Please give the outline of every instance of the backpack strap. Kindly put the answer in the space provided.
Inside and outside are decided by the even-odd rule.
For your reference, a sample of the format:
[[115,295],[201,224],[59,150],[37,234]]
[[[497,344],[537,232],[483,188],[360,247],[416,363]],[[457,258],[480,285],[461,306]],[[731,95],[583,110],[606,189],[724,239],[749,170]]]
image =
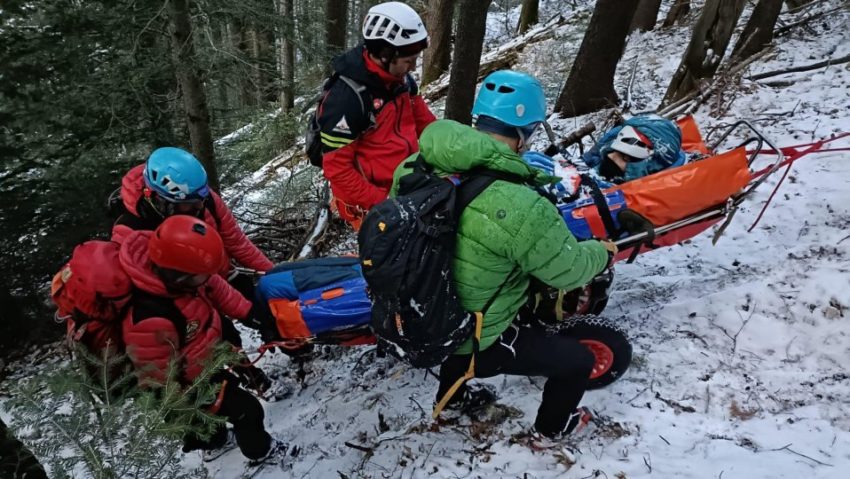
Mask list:
[[334,74],[341,80],[352,90],[355,92],[359,100],[362,114],[369,118],[370,127],[375,124],[376,120],[372,105],[371,98],[368,98],[369,93],[366,86],[344,75],[338,74]]
[[132,301],[133,309],[133,315],[132,320],[135,325],[145,319],[153,317],[162,317],[172,322],[178,334],[179,340],[178,347],[182,348],[186,344],[187,328],[187,318],[177,306],[172,299],[153,295],[137,288],[133,293]]
[[457,379],[436,405],[432,414],[432,418],[436,419],[447,404],[461,386],[467,381],[475,377],[475,365],[478,354],[480,351],[480,340],[483,328],[483,322],[484,316],[501,292],[503,288],[518,269],[520,267],[516,264],[500,285],[495,294],[492,296],[481,310],[474,313],[475,323],[474,333],[471,339],[473,348],[469,365],[464,375]]
[[595,180],[586,174],[582,174],[580,177],[582,185],[586,186],[589,190],[594,203],[599,213],[604,226],[610,238],[616,238],[618,235],[618,231],[615,226],[611,212],[608,206],[606,198],[599,187]]
[[505,181],[517,184],[527,184],[526,180],[522,177],[518,175],[481,168],[477,168],[468,173],[458,189],[456,199],[456,210],[458,214],[476,198],[481,193],[488,187],[497,180]]

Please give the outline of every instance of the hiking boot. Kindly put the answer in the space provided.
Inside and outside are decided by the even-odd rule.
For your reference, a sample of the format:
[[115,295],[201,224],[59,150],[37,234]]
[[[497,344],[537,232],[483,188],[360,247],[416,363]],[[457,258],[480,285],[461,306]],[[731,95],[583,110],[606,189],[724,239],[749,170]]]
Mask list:
[[285,443],[276,439],[272,439],[272,443],[267,453],[263,457],[255,459],[250,459],[248,463],[248,467],[254,467],[273,462],[282,462],[285,455],[288,449],[288,445]]
[[587,407],[579,407],[571,414],[563,431],[553,434],[545,434],[532,427],[530,431],[518,434],[513,437],[514,442],[523,444],[536,451],[553,450],[558,450],[562,452],[572,454],[572,451],[563,443],[568,437],[572,437],[582,431],[593,419],[593,413]]
[[211,449],[206,449],[202,451],[202,460],[205,462],[209,462],[214,460],[237,447],[234,434],[232,430],[227,430],[227,437],[225,443],[218,447]]
[[581,432],[594,418],[594,415],[589,408],[582,406],[576,409],[570,416],[562,435],[577,434]]
[[468,386],[464,388],[462,394],[456,394],[446,405],[444,409],[449,412],[455,412],[463,414],[469,414],[480,410],[487,406],[496,402],[498,397],[493,389],[486,385],[479,385],[477,386]]

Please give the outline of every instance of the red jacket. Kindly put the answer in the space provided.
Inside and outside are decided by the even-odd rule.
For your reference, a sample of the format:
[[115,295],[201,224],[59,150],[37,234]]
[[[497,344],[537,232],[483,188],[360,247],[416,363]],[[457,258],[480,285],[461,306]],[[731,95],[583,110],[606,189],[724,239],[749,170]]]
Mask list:
[[418,151],[418,137],[427,125],[436,120],[419,94],[415,83],[410,75],[404,80],[393,76],[383,70],[369,58],[364,48],[360,45],[334,60],[334,71],[351,79],[367,88],[366,98],[372,100],[372,105],[366,109],[374,114],[374,120],[363,114],[360,96],[340,78],[332,84],[320,106],[317,117],[321,132],[324,176],[329,180],[334,197],[350,205],[355,205],[367,210],[387,198],[395,169],[405,158]]
[[[214,203],[212,208],[206,207],[204,221],[215,228],[222,238],[227,254],[243,266],[261,271],[266,271],[272,268],[273,264],[250,240],[241,229],[227,206],[216,192],[210,190],[210,200]],[[131,169],[122,179],[121,196],[124,206],[132,217],[130,221],[122,221],[121,217],[112,228],[112,241],[122,243],[127,235],[135,229],[154,230],[161,222],[163,218],[157,217],[145,218],[146,214],[140,214],[139,208],[145,186],[143,176],[144,164]],[[226,268],[222,273],[227,273]]]
[[[130,277],[136,290],[123,324],[122,333],[128,355],[135,367],[140,379],[160,383],[165,381],[170,363],[175,360],[179,366],[178,378],[185,383],[190,382],[201,373],[205,361],[209,359],[213,350],[222,340],[222,321],[220,313],[239,319],[245,319],[251,308],[251,303],[219,276],[214,276],[194,294],[175,295],[168,292],[162,282],[152,270],[148,252],[148,242],[153,231],[135,231],[126,236],[120,250],[119,257],[121,265]],[[170,305],[176,307],[181,314],[169,314]],[[141,303],[140,297],[153,299]]]

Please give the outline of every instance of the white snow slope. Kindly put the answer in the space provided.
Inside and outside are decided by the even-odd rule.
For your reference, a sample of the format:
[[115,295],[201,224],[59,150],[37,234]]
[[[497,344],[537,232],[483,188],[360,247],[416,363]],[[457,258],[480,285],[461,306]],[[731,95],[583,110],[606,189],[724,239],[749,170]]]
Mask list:
[[[540,401],[543,378],[499,377],[484,381],[496,387],[501,402],[523,412],[493,427],[466,419],[436,427],[429,418],[436,380],[389,358],[375,358],[368,348],[323,347],[302,384],[284,355],[268,355],[260,363],[289,394],[265,405],[267,429],[298,452],[287,457],[283,468],[269,466],[250,473],[259,478],[565,477],[570,478],[850,478],[850,286],[850,153],[810,155],[797,162],[759,225],[750,233],[746,232],[780,175],[773,176],[743,208],[715,247],[708,232],[681,245],[642,255],[634,265],[618,264],[610,302],[603,316],[624,325],[634,345],[634,362],[626,375],[608,388],[587,393],[582,403],[594,409],[601,420],[567,442],[570,454],[539,453],[511,442],[511,435],[529,429]],[[754,82],[745,81],[728,112],[712,117],[713,101],[695,114],[704,133],[739,119],[751,119],[781,146],[811,141],[850,129],[850,70],[846,64]],[[618,70],[618,87],[625,83],[635,57],[640,63],[633,90],[639,110],[657,105],[689,39],[689,26],[632,35]],[[846,8],[777,41],[773,55],[749,68],[753,74],[850,54],[847,32],[850,16]],[[551,40],[528,47],[518,68],[539,76],[553,102],[568,69],[563,54],[577,51],[580,26],[567,25]],[[236,449],[207,465],[210,477],[228,479],[246,476],[246,461]],[[572,15],[571,1],[542,2],[541,19],[559,11]],[[587,119],[554,120],[556,129],[565,132]],[[198,466],[201,458],[193,453],[185,457],[186,468]],[[490,31],[487,45],[496,43],[505,33]],[[820,8],[826,9],[841,2],[826,0]],[[500,18],[492,18],[488,25],[504,25]]]
[[[568,442],[574,456],[536,452],[510,441],[511,435],[529,428],[539,404],[543,378],[500,377],[485,381],[497,387],[501,403],[519,408],[524,413],[493,428],[465,419],[456,424],[434,427],[429,416],[436,383],[430,376],[389,359],[377,359],[365,348],[325,348],[302,386],[296,383],[289,360],[279,355],[261,362],[294,392],[287,398],[266,404],[267,424],[275,436],[300,449],[296,457],[287,457],[285,468],[266,467],[255,477],[509,477],[844,478],[850,469],[850,374],[845,370],[850,358],[850,156],[847,152],[808,156],[796,163],[760,225],[749,235],[746,231],[780,175],[775,175],[743,209],[715,247],[708,232],[683,245],[643,255],[634,265],[619,264],[610,304],[602,316],[618,321],[628,330],[634,345],[634,361],[627,375],[608,388],[587,393],[582,403],[594,409],[603,420]],[[696,116],[704,132],[740,118],[752,119],[780,145],[801,143],[849,130],[850,74],[846,65],[774,78],[795,81],[788,87],[745,82],[728,114],[715,118],[705,106]],[[626,81],[633,57],[641,56],[634,89],[636,102],[648,108],[657,104],[688,40],[687,26],[632,36],[619,69],[618,84]],[[847,54],[850,47],[844,37],[850,16],[846,10],[814,25],[815,34],[803,32],[779,39],[774,56],[750,69],[755,73]],[[541,75],[548,91],[556,91],[563,76],[552,63],[558,59],[541,54],[555,45],[535,45],[518,68]],[[235,450],[210,467],[211,477],[229,478],[243,475],[244,461]],[[570,119],[559,125],[564,131],[583,120]],[[369,454],[345,443],[369,448]]]
[[[303,387],[296,383],[291,365],[281,354],[260,363],[293,391],[291,396],[266,404],[267,425],[276,437],[298,447],[297,457],[287,457],[285,468],[265,467],[255,477],[509,477],[844,478],[850,474],[850,373],[850,219],[850,153],[811,155],[797,162],[757,229],[745,233],[780,175],[773,177],[743,209],[715,247],[708,232],[682,245],[642,255],[634,265],[618,264],[611,302],[603,315],[627,327],[634,346],[634,361],[626,376],[606,389],[587,393],[583,401],[603,419],[568,442],[575,456],[536,452],[511,442],[509,437],[530,427],[540,400],[543,378],[500,377],[485,381],[497,387],[501,403],[519,408],[524,415],[491,428],[465,419],[454,425],[433,426],[429,416],[436,380],[390,359],[377,359],[365,348],[326,348],[312,365]],[[740,118],[752,119],[781,146],[806,142],[850,129],[850,69],[845,65],[769,79],[794,81],[789,87],[746,81],[728,114],[712,118],[709,104],[695,115],[704,132]],[[635,83],[635,102],[650,107],[657,104],[688,40],[687,26],[632,36],[617,74],[623,84],[637,54],[642,62]],[[850,16],[845,10],[811,26],[816,32],[801,32],[778,39],[774,55],[750,68],[753,73],[844,55],[850,50],[845,34]],[[536,44],[520,68],[540,74],[549,91],[556,90],[564,74],[550,74],[557,59],[538,54],[555,46]],[[236,450],[211,465],[211,477],[241,477],[245,462]],[[570,120],[558,125],[565,130],[584,119]],[[370,448],[369,454],[346,443]],[[186,465],[198,464],[192,455]]]

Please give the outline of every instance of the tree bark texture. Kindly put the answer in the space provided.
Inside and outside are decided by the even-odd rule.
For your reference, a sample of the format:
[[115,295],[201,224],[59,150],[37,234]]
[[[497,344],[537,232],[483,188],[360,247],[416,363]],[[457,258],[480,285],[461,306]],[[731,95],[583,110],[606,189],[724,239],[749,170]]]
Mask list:
[[774,29],[782,7],[783,0],[759,0],[753,11],[751,16],[733,49],[732,57],[740,59],[747,58],[768,46],[773,40]]
[[295,83],[294,77],[295,69],[295,51],[293,39],[294,33],[293,22],[295,21],[294,10],[294,0],[278,0],[281,18],[283,19],[284,24],[281,28],[280,36],[281,42],[280,60],[282,84],[280,100],[281,106],[285,112],[290,112],[294,107]]
[[697,88],[700,80],[713,77],[722,60],[744,4],[744,0],[707,0],[696,24],[691,39],[680,64],[672,79],[664,98],[663,105],[675,101]]
[[331,58],[345,50],[346,44],[347,18],[348,0],[326,0],[326,44],[328,53]]
[[210,118],[204,88],[197,67],[194,45],[192,39],[192,30],[189,0],[169,0],[168,4],[171,21],[171,28],[172,52],[178,81],[182,94],[190,138],[192,152],[203,165],[207,173],[210,186],[215,190],[219,190],[219,179],[215,163],[213,143],[210,127]]
[[444,117],[466,124],[471,124],[471,111],[474,99],[480,60],[485,32],[487,11],[491,0],[460,0],[459,6],[460,12],[457,23],[454,58],[451,65],[451,72]]
[[665,28],[672,26],[686,17],[690,11],[690,0],[674,0],[674,3],[668,12],[662,25]]
[[539,0],[523,0],[522,3],[521,13],[517,30],[520,35],[526,33],[532,25],[538,23],[539,19]]
[[639,0],[598,0],[568,77],[555,106],[555,110],[567,117],[573,117],[615,105],[618,100],[613,84],[616,67],[623,52],[630,25]]
[[429,0],[428,5],[428,11],[426,15],[426,27],[428,31],[430,44],[423,54],[423,70],[421,82],[423,86],[436,80],[449,69],[451,58],[451,43],[453,20],[456,0]]
[[635,30],[650,31],[654,29],[662,1],[660,0],[640,0],[632,21],[630,28],[630,32]]

